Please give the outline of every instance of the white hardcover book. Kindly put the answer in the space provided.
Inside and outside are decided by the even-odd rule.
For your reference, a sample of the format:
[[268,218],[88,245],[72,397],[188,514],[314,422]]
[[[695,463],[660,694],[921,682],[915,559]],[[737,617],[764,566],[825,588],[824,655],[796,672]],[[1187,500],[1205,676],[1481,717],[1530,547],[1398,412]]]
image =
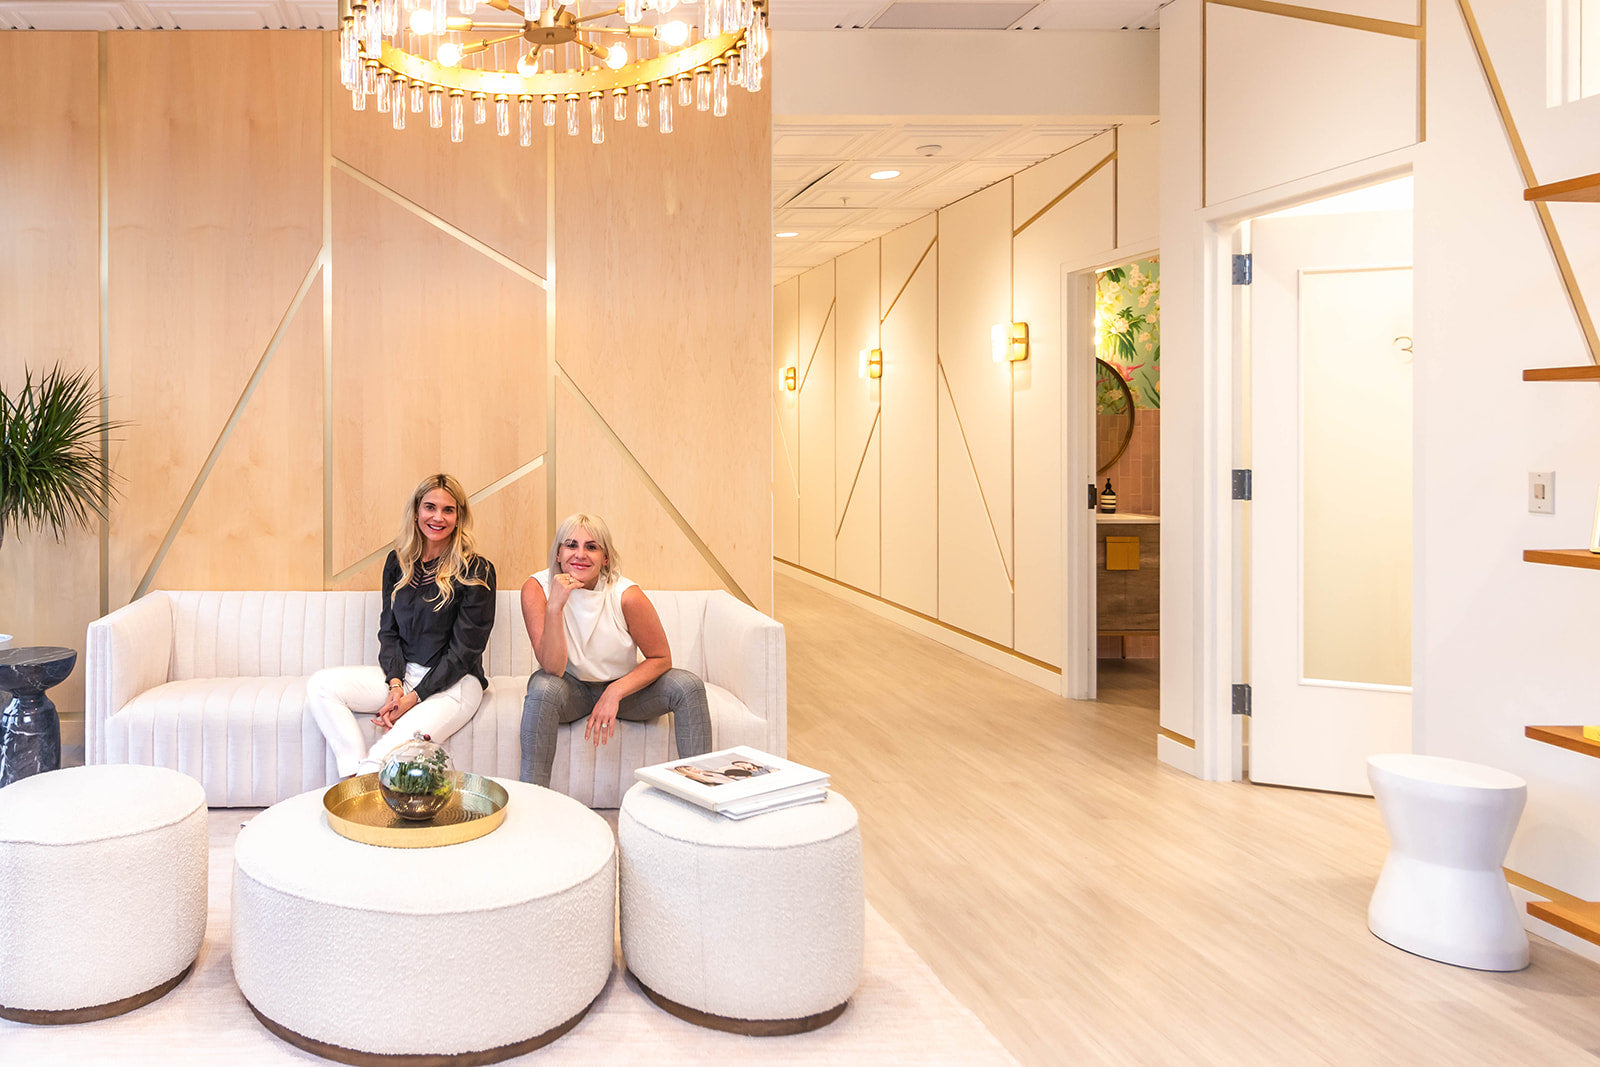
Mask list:
[[755,815],[790,807],[827,800],[829,790],[825,787],[807,789],[793,794],[786,793],[773,797],[764,797],[756,798],[743,805],[735,805],[721,809],[717,814],[734,819],[743,819]]
[[634,773],[637,779],[710,810],[719,811],[732,807],[742,807],[755,798],[775,799],[808,790],[827,789],[829,778],[827,773],[745,746],[737,746],[703,755],[640,768]]

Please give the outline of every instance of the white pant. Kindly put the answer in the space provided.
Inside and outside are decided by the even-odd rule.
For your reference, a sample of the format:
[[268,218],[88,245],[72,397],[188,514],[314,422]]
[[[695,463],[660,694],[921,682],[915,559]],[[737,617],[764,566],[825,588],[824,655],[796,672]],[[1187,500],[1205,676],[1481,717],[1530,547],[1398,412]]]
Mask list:
[[[356,715],[371,716],[383,707],[389,695],[387,680],[378,666],[355,666],[320,669],[307,682],[307,705],[334,754],[340,777],[376,771],[389,751],[412,739],[415,732],[422,732],[440,744],[471,720],[483,696],[483,686],[469,674],[452,686],[420,702],[400,718],[369,747]],[[404,681],[412,689],[429,672],[427,667],[407,663]]]

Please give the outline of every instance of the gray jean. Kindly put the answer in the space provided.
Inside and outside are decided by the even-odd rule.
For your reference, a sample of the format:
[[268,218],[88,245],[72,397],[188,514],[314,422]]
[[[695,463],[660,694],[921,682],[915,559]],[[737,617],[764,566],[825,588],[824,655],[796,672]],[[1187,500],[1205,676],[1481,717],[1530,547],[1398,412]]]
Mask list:
[[[584,682],[569,672],[557,677],[540,669],[531,676],[527,689],[521,725],[521,781],[549,787],[557,742],[557,726],[588,717],[609,682]],[[689,671],[672,668],[644,689],[619,700],[618,720],[637,722],[652,720],[664,713],[672,713],[678,757],[701,755],[711,750],[712,732],[704,682]]]

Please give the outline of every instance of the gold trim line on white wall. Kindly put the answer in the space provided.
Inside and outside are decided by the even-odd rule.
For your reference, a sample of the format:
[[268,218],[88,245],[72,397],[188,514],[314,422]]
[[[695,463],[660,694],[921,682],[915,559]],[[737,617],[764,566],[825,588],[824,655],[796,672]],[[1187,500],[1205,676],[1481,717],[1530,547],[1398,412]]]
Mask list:
[[806,363],[805,371],[801,375],[798,391],[803,392],[806,382],[820,346],[821,341],[826,332],[827,326],[833,317],[836,305],[836,298],[831,301],[827,312],[819,330],[818,339],[814,342],[812,352]]
[[1422,26],[1388,20],[1266,0],[1208,0],[1208,3],[1229,7],[1409,39],[1421,40]]
[[853,495],[864,467],[865,458],[879,427],[882,413],[881,402],[876,409],[874,419],[860,457],[844,507],[840,514],[834,537],[837,541],[848,515],[848,509],[853,499]]
[[1085,183],[1102,169],[1117,159],[1117,154],[1114,150],[1107,155],[1036,212],[1020,226],[1016,227],[1012,233],[1013,240]]
[[[938,242],[937,234],[929,243],[927,247],[918,259],[902,285],[880,317],[879,322],[880,332],[882,326],[886,321],[901,297],[914,279],[928,256],[934,249]],[[880,282],[882,272],[880,264]],[[880,243],[880,260],[881,258],[881,241]]]
[[[548,288],[548,280],[534,271],[401,194],[345,161],[336,157],[332,160],[334,167],[431,225],[523,278],[543,288]],[[547,244],[554,239],[547,233]]]
[[1002,541],[992,516],[992,512],[976,464],[955,400],[954,391],[950,384],[941,359],[936,359],[936,365],[954,414],[957,430],[962,442],[965,454],[983,505],[986,520],[990,526],[1003,569],[1007,576],[1009,589],[1014,595],[1015,589],[1015,580],[1007,560]]
[[225,423],[146,571],[136,588],[132,599],[137,600],[147,592],[190,511],[264,375],[276,351],[320,271],[329,258],[326,246],[319,249]]
[[[1458,6],[1501,120],[1502,126],[1526,187],[1533,188],[1539,184],[1481,32],[1468,0],[1457,0]],[[1563,283],[1568,299],[1586,343],[1592,362],[1600,363],[1600,339],[1547,203],[1536,201],[1533,205]]]

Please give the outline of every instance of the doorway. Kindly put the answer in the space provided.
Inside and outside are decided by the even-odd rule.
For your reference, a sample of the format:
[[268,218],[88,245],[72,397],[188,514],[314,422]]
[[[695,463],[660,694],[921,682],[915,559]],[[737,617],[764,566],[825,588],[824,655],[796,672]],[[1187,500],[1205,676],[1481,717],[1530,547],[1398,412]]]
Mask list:
[[1241,515],[1242,678],[1250,685],[1251,711],[1245,745],[1247,776],[1253,782],[1370,795],[1364,761],[1374,752],[1411,751],[1412,410],[1411,182],[1405,178],[1248,220],[1239,229],[1250,267],[1238,318],[1240,456],[1251,473],[1250,495]]

